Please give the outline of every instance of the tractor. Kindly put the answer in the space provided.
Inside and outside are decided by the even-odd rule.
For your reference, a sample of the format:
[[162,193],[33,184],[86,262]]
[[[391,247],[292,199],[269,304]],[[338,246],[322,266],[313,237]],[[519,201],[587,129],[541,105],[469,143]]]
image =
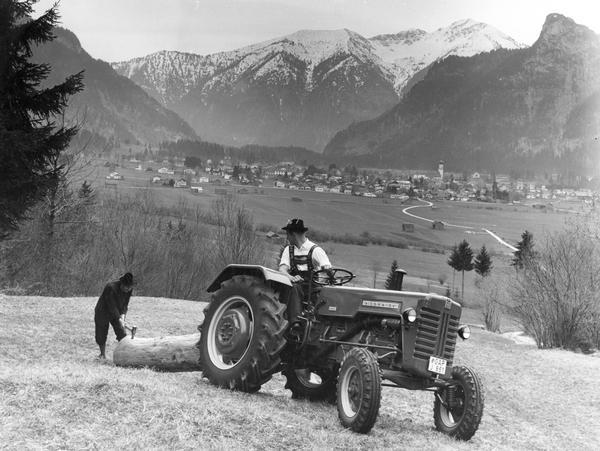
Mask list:
[[413,390],[432,391],[435,429],[457,439],[469,440],[477,430],[483,413],[484,401],[483,386],[476,372],[466,366],[452,366],[457,338],[468,339],[470,334],[469,326],[460,325],[461,305],[446,296],[401,290],[405,271],[399,270],[394,273],[391,290],[373,289],[345,285],[355,277],[350,271],[340,268],[317,271],[312,274],[301,317],[304,331],[290,334],[285,304],[279,296],[291,283],[288,277],[280,272],[259,265],[228,265],[207,289],[213,295],[204,312],[199,349],[203,376],[216,386],[251,393],[258,391],[274,374],[281,372],[287,379],[286,388],[292,391],[292,397],[336,403],[339,419],[343,426],[359,433],[368,433],[376,422],[380,406],[382,385]]

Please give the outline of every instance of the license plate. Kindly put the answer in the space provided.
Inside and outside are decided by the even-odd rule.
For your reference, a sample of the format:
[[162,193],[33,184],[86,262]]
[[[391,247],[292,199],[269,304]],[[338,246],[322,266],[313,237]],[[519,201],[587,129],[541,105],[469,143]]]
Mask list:
[[428,370],[439,374],[445,374],[446,370],[447,361],[444,359],[439,358],[431,356],[430,357],[428,366]]

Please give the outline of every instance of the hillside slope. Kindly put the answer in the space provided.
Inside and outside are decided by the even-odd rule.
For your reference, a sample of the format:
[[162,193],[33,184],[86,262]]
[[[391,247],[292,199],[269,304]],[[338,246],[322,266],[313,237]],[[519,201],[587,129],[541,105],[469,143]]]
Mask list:
[[[5,449],[39,448],[68,449],[80,448],[193,449],[202,448],[271,449],[358,448],[365,449],[402,448],[456,450],[541,449],[600,449],[600,392],[592,389],[600,369],[600,358],[574,354],[564,351],[541,351],[486,332],[476,331],[472,339],[458,345],[456,361],[476,368],[482,376],[486,390],[486,408],[480,429],[469,443],[459,443],[433,430],[432,394],[384,388],[379,420],[369,435],[353,434],[339,426],[335,406],[292,400],[281,377],[277,376],[255,395],[234,393],[211,386],[196,373],[158,373],[147,370],[121,369],[94,359],[97,351],[93,338],[93,308],[97,298],[56,298],[0,296],[0,317],[4,319],[0,332],[0,442]],[[193,302],[133,296],[129,317],[139,326],[138,336],[193,333],[201,317],[202,304]],[[109,356],[114,346],[112,334],[109,343]]]
[[529,49],[499,50],[466,58],[450,57],[434,65],[421,82],[417,83],[397,106],[375,119],[355,124],[337,134],[326,147],[325,154],[331,157],[363,156],[361,162],[386,166],[431,168],[440,159],[445,160],[447,168],[454,170],[522,170],[529,169],[584,174],[595,173],[600,152],[598,133],[600,129],[600,39],[594,32],[559,14],[552,14],[547,17],[538,40]]
[[51,84],[60,83],[66,76],[84,70],[84,90],[70,99],[66,115],[67,119],[75,118],[86,132],[94,136],[101,137],[99,141],[151,143],[156,146],[160,141],[184,138],[194,139],[196,135],[189,125],[176,114],[163,106],[130,80],[116,73],[108,63],[93,58],[84,50],[75,34],[66,29],[55,28],[56,40],[35,48],[33,61],[50,64],[52,69],[46,83]]

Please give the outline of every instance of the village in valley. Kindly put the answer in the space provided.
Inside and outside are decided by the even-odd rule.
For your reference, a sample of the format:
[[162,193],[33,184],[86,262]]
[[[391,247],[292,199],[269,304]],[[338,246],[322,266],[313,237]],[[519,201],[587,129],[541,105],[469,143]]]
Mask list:
[[227,194],[227,186],[236,187],[229,191],[241,194],[257,193],[261,187],[270,187],[295,191],[308,191],[357,196],[376,199],[391,199],[402,203],[412,198],[466,202],[497,202],[517,204],[526,204],[538,209],[569,208],[576,210],[588,210],[595,207],[599,193],[598,180],[579,177],[564,183],[561,174],[496,174],[488,172],[455,172],[445,171],[445,161],[434,162],[431,170],[387,170],[358,168],[352,165],[340,166],[333,163],[322,167],[304,162],[284,161],[275,163],[259,162],[250,164],[227,157],[217,160],[180,156],[169,156],[149,158],[148,151],[131,157],[123,154],[103,163],[109,173],[105,177],[105,185],[116,185],[131,169],[147,177],[147,181],[154,185],[190,190],[195,193]]

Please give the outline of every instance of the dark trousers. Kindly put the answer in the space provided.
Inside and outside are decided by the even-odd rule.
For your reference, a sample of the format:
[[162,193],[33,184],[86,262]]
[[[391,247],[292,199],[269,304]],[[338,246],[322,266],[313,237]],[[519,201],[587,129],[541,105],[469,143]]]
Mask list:
[[302,302],[305,298],[305,283],[293,283],[291,287],[284,286],[282,289],[280,298],[282,302],[286,303],[287,307],[288,320],[291,324],[298,321],[298,317],[302,312]]
[[96,343],[100,346],[106,345],[107,336],[108,334],[109,324],[112,325],[114,331],[117,339],[119,341],[127,335],[119,320],[111,319],[107,313],[103,312],[95,312],[94,320],[95,322],[95,337]]

